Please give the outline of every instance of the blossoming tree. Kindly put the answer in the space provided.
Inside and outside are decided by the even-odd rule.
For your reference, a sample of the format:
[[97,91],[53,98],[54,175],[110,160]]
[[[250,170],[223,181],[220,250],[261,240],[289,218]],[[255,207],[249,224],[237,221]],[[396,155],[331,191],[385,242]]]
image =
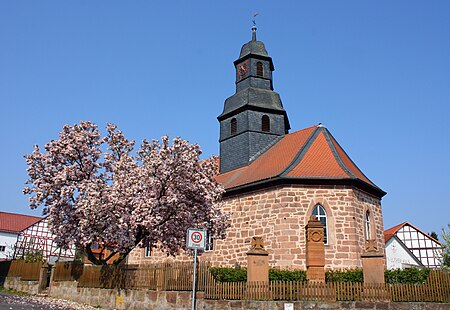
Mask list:
[[[220,210],[219,202],[224,188],[214,180],[214,176],[217,171],[217,161],[214,157],[200,162],[199,158],[201,151],[198,145],[193,145],[177,137],[170,144],[168,136],[162,137],[161,141],[144,141],[137,151],[133,153],[135,143],[125,138],[121,131],[114,125],[108,123],[106,136],[102,138],[95,124],[87,121],[71,126],[65,125],[57,140],[53,140],[46,144],[43,153],[36,144],[33,153],[25,156],[28,167],[28,186],[24,188],[24,193],[30,195],[30,208],[36,208],[43,204],[43,215],[48,215],[49,225],[58,245],[64,248],[74,245],[85,252],[89,260],[96,264],[106,264],[114,255],[118,254],[117,263],[124,259],[129,252],[138,245],[155,245],[172,256],[185,247],[186,230],[190,227],[204,227],[216,238],[225,238],[225,229],[229,226],[228,215]],[[96,242],[109,251],[109,255],[103,259],[95,256],[92,250]]]

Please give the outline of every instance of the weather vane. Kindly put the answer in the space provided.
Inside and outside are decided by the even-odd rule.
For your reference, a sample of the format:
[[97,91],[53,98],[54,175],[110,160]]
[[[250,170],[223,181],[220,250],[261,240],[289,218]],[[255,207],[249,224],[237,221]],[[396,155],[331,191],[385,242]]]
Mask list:
[[253,14],[253,21],[252,19],[253,25],[255,28],[256,26],[256,16],[260,15],[258,14],[260,13],[256,12]]

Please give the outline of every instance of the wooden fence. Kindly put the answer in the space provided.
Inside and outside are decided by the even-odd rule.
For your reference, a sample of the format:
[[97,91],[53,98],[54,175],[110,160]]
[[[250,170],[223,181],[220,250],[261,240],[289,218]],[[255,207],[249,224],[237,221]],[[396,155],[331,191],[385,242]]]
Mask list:
[[[373,284],[369,285],[360,283],[323,283],[289,282],[278,281],[249,283],[245,282],[217,282],[208,271],[209,265],[205,263],[199,263],[197,289],[205,292],[205,299],[264,300],[282,300],[291,301],[295,300],[314,301],[395,301],[450,302],[450,270],[432,270],[425,284]],[[56,263],[53,276],[53,281],[78,281],[78,287],[134,289],[187,291],[192,290],[193,272],[193,267],[192,263],[179,262],[175,263],[162,263],[149,265],[101,266],[84,265],[76,262]],[[39,280],[39,273],[42,267],[42,263],[26,263],[20,260],[10,262],[1,268],[7,271],[7,277],[19,277],[23,280]]]
[[268,282],[238,282],[222,283],[216,282],[211,276],[205,290],[205,298],[212,299],[263,300],[280,300],[329,301],[392,301],[397,302],[401,301],[432,302],[450,302],[450,275],[449,271],[439,271],[432,271],[427,281],[423,284],[374,284],[352,283],[317,283],[276,281]]
[[23,260],[14,260],[9,263],[9,267],[6,272],[8,277],[19,277],[25,281],[39,281],[40,271],[42,266],[42,262],[26,262]]
[[[130,265],[114,267],[109,265],[105,266],[82,265],[71,262],[69,263],[56,263],[53,279],[55,281],[68,281],[77,280],[79,287],[112,288],[140,289],[161,290],[188,291],[192,289],[193,281],[193,264],[184,262],[168,263],[161,263],[149,265]],[[204,290],[207,278],[209,265],[201,262],[198,266],[198,277],[197,286],[199,290]]]

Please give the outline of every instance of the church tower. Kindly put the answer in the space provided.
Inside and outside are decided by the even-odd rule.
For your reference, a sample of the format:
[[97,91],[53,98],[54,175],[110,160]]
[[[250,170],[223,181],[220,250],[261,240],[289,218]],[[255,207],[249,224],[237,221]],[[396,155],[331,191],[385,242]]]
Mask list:
[[273,91],[272,73],[274,69],[274,65],[265,48],[264,43],[256,40],[256,28],[255,25],[252,29],[252,40],[242,46],[239,58],[234,63],[236,74],[236,93],[232,96],[225,100],[223,113],[218,118],[220,125],[220,174],[242,167],[246,166],[269,148],[289,131],[290,127],[288,118],[281,101],[279,94]]

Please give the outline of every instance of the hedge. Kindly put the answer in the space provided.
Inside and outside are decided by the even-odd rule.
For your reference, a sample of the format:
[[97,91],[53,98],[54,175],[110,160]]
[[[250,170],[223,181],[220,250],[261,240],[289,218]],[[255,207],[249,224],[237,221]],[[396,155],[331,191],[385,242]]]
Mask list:
[[[421,284],[426,281],[430,272],[430,269],[423,269],[412,268],[406,269],[385,270],[385,282],[390,284],[397,283],[405,284],[409,283],[414,284]],[[216,281],[223,282],[247,282],[247,268],[210,267],[210,271]],[[347,270],[330,270],[326,272],[326,282],[340,282],[363,283],[363,269],[349,269]],[[291,270],[269,269],[269,281],[287,281],[306,282],[306,271],[302,270]]]

